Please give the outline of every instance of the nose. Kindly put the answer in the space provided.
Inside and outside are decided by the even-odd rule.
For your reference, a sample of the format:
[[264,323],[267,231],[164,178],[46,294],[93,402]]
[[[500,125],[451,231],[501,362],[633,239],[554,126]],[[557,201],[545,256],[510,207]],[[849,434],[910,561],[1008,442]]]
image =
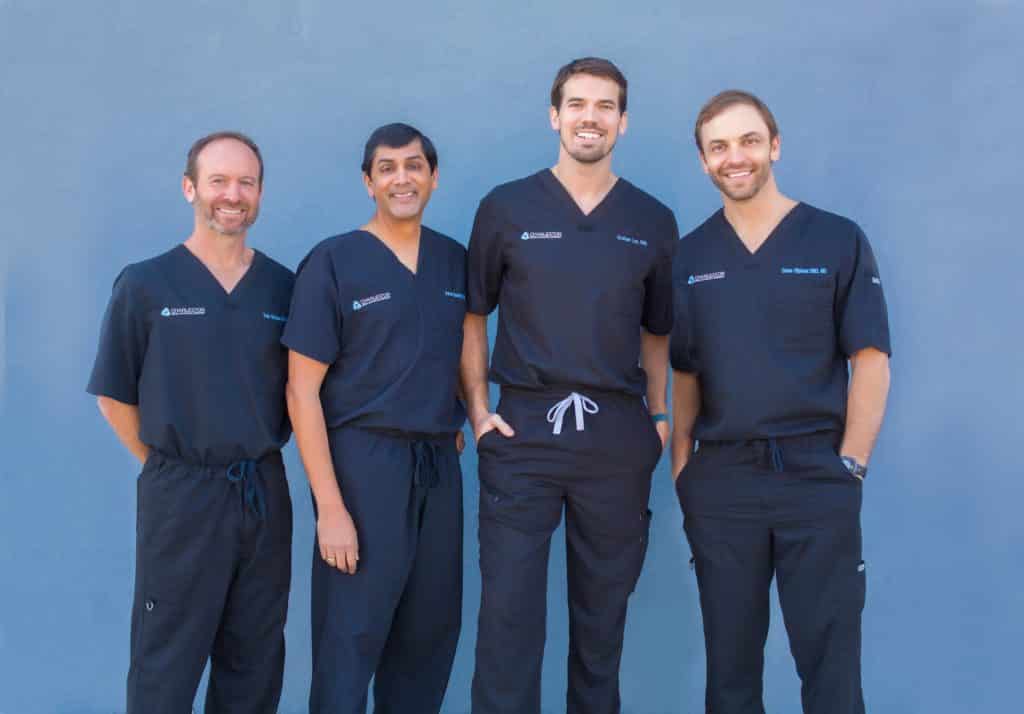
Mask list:
[[224,187],[223,196],[225,199],[236,203],[240,198],[241,194],[241,189],[239,183],[234,181],[228,181]]
[[731,164],[734,163],[742,163],[745,161],[745,157],[742,148],[739,144],[731,144],[728,148],[726,159],[727,163]]

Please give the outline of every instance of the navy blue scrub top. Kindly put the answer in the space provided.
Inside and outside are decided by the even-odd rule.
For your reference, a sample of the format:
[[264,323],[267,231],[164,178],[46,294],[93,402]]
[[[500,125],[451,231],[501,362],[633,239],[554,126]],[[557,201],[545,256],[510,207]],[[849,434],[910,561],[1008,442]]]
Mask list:
[[284,394],[287,375],[287,352],[279,344],[288,311],[294,279],[293,272],[256,250],[251,266],[229,295],[202,262],[182,244],[161,255],[125,268],[116,280],[102,325],[98,353],[86,391],[139,407],[141,441],[153,450],[190,463],[221,466],[245,459],[256,460],[281,448],[291,435]]
[[548,170],[497,187],[480,202],[469,245],[468,310],[484,316],[501,306],[489,380],[507,387],[538,390],[564,386],[644,395],[647,379],[639,364],[642,327],[654,335],[668,335],[672,326],[672,258],[679,234],[672,210],[620,177],[603,201],[589,214],[584,214],[556,177]]
[[847,357],[868,346],[891,354],[886,304],[876,262],[865,235],[853,221],[804,204],[796,204],[754,254],[750,253],[720,210],[681,241],[674,264],[676,324],[671,341],[670,356],[673,369],[699,375],[703,403],[693,433],[698,440],[738,440],[781,437],[844,429],[848,381]]
[[321,399],[328,429],[349,425],[414,434],[448,435],[462,428],[465,413],[457,395],[466,301],[466,250],[457,241],[422,226],[416,274],[407,269],[386,244],[369,232],[359,230],[327,239],[316,246],[299,266],[289,321],[281,341],[290,349],[329,366],[321,391]]

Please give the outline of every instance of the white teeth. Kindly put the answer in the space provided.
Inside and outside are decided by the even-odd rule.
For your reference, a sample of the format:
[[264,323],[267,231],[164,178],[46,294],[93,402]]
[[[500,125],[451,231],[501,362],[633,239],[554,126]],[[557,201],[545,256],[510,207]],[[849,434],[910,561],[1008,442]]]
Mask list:
[[728,178],[733,178],[744,177],[750,175],[752,171],[746,171],[730,173],[726,174]]
[[590,140],[599,138],[599,134],[592,132],[577,132],[577,137]]
[[222,213],[226,213],[232,215],[238,215],[242,213],[241,209],[235,209],[219,208],[218,211]]

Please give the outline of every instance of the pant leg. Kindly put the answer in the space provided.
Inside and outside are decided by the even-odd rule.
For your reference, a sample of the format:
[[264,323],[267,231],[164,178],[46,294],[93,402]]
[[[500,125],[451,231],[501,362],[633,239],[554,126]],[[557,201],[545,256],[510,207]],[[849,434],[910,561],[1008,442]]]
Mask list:
[[463,558],[462,477],[457,453],[453,440],[437,446],[439,481],[437,486],[416,486],[418,525],[416,549],[410,573],[395,613],[374,681],[375,714],[436,714],[440,711],[449,679],[461,627]]
[[267,496],[266,516],[258,520],[250,510],[243,510],[243,551],[229,592],[223,617],[213,645],[205,714],[261,714],[275,712],[280,698],[285,654],[284,628],[287,615],[291,568],[292,507],[283,465],[277,453],[260,464],[258,477],[262,480]]
[[192,710],[195,693],[220,623],[237,556],[238,500],[229,484],[206,471],[171,461],[155,453],[149,459],[138,481],[137,565],[132,620],[131,661],[127,684],[127,713],[132,714],[178,714]]
[[569,490],[565,511],[565,536],[569,623],[568,686],[565,709],[570,714],[617,714],[622,706],[618,690],[618,670],[622,661],[627,604],[639,577],[646,551],[650,517],[647,503],[650,492],[650,472],[589,479]]
[[479,537],[481,578],[481,595],[475,668],[472,687],[472,714],[540,714],[541,670],[546,632],[546,588],[551,535],[561,519],[564,495],[559,485],[538,471],[544,462],[543,454],[529,443],[527,424],[512,417],[517,436],[508,439],[495,431],[484,436],[479,445],[480,504]]
[[703,620],[707,663],[706,710],[715,714],[764,714],[763,697],[764,649],[769,628],[770,610],[769,594],[773,570],[771,533],[769,515],[763,506],[763,480],[772,476],[751,462],[727,453],[723,458],[698,452],[679,477],[677,487],[684,514],[684,528],[693,555]]
[[366,710],[369,683],[378,666],[415,553],[416,524],[412,480],[412,454],[407,441],[356,428],[342,428],[330,432],[331,453],[342,494],[357,529],[360,555],[357,573],[349,575],[327,565],[320,556],[318,546],[314,543],[311,590],[313,667],[310,701],[310,714],[363,714]]
[[834,452],[825,447],[787,457],[785,520],[774,528],[774,553],[781,605],[791,648],[802,684],[801,692],[804,712],[808,714],[863,714],[865,710],[861,682],[861,619],[865,596],[865,575],[862,558],[860,516],[862,483],[848,473]]

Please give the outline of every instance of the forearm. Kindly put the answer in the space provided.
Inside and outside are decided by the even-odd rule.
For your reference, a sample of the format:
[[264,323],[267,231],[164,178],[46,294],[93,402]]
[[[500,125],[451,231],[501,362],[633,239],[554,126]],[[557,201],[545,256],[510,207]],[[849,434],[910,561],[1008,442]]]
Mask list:
[[463,347],[460,363],[460,385],[470,424],[475,425],[490,413],[488,384],[487,380],[488,346],[485,316],[467,313],[464,323]]
[[149,454],[149,448],[139,439],[140,425],[139,406],[124,403],[105,396],[97,396],[97,402],[100,412],[111,427],[119,440],[134,457],[144,464]]
[[343,498],[336,478],[331,457],[324,415],[318,392],[312,394],[307,391],[295,389],[289,384],[287,391],[287,404],[299,453],[304,466],[317,507],[319,511],[344,509]]
[[673,428],[671,446],[672,473],[674,477],[678,475],[689,460],[693,447],[693,428],[700,409],[700,396],[699,383],[695,374],[673,371],[672,403],[673,407]]
[[883,421],[890,383],[889,359],[886,354],[871,348],[858,352],[850,358],[852,374],[848,396],[846,423],[840,454],[852,457],[865,466],[868,462]]
[[652,414],[667,413],[667,396],[669,341],[668,335],[654,335],[642,329],[641,342],[641,367],[645,370],[647,381],[647,389],[646,394],[648,409]]

